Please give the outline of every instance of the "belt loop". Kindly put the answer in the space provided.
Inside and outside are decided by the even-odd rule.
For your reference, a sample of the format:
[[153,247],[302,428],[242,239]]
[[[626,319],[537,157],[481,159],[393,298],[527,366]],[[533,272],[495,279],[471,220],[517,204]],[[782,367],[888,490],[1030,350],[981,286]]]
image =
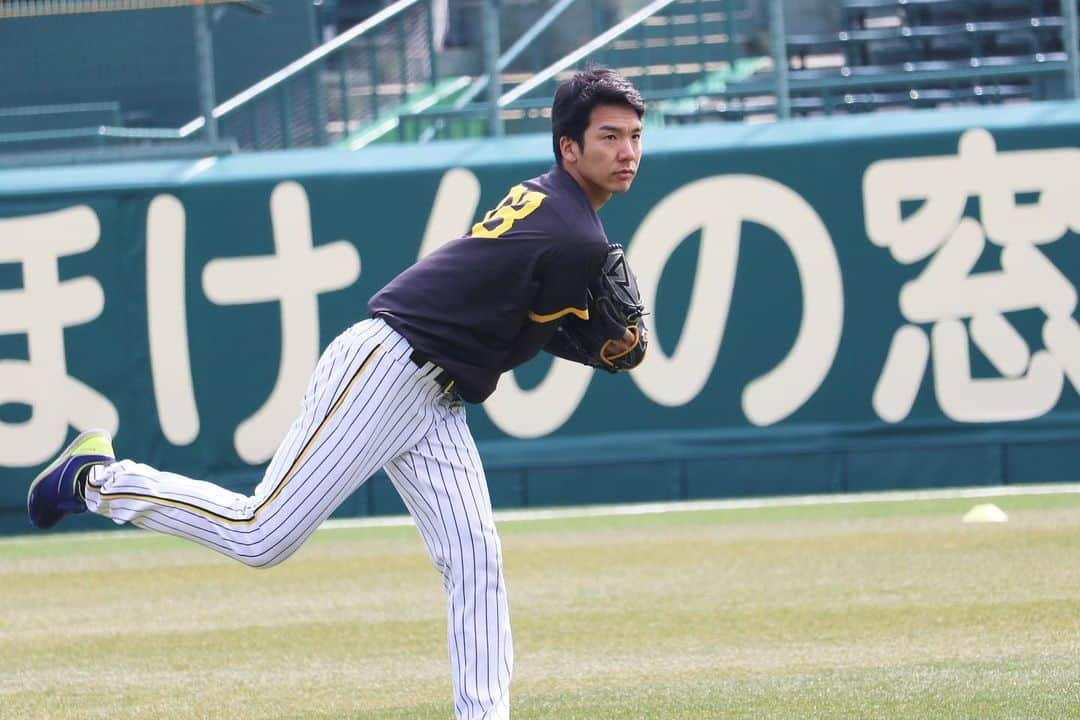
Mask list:
[[[409,360],[426,372],[432,373],[430,376],[441,389],[443,394],[452,394],[456,381],[445,370],[428,359],[422,353],[415,349],[413,349],[409,356]],[[430,365],[429,369],[426,367]]]

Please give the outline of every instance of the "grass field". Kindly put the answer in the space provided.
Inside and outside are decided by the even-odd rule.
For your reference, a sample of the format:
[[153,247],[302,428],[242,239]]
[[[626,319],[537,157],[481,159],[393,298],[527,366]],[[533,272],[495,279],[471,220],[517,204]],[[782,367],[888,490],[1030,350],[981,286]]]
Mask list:
[[[514,716],[516,720],[763,718],[1080,718],[1080,493],[996,498],[808,506],[501,523],[515,637]],[[451,719],[443,589],[414,528],[323,529],[291,560],[269,571],[253,571],[182,541],[138,532],[85,535],[48,535],[0,540],[0,718],[38,718]],[[975,503],[992,501],[1009,513],[1008,524],[964,525],[959,517]]]

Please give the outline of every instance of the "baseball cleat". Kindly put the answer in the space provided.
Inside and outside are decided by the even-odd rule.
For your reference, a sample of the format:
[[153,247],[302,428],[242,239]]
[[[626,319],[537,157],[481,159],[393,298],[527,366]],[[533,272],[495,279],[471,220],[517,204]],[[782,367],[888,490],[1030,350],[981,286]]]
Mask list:
[[77,482],[80,473],[93,465],[111,463],[116,461],[110,435],[105,430],[89,430],[82,433],[47,467],[34,479],[29,488],[27,498],[27,508],[30,521],[38,529],[48,529],[55,525],[64,515],[85,512],[86,505]]

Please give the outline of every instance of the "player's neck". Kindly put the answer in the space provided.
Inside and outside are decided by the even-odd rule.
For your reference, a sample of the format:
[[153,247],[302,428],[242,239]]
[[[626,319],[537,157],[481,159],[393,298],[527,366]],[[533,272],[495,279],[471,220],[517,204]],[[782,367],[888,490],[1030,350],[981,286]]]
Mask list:
[[610,199],[613,193],[590,181],[581,174],[573,163],[564,162],[561,166],[564,170],[581,188],[584,193],[594,212],[598,212],[603,205]]

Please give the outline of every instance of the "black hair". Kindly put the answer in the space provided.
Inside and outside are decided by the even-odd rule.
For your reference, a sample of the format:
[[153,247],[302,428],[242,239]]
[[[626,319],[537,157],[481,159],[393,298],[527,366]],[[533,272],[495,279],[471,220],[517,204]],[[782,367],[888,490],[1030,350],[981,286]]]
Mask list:
[[640,120],[645,113],[645,104],[638,90],[624,77],[614,70],[600,66],[592,66],[579,71],[559,85],[555,93],[551,111],[553,148],[556,161],[561,167],[562,157],[559,140],[565,135],[584,148],[584,133],[589,123],[592,111],[597,105],[619,105],[629,107],[635,111]]

